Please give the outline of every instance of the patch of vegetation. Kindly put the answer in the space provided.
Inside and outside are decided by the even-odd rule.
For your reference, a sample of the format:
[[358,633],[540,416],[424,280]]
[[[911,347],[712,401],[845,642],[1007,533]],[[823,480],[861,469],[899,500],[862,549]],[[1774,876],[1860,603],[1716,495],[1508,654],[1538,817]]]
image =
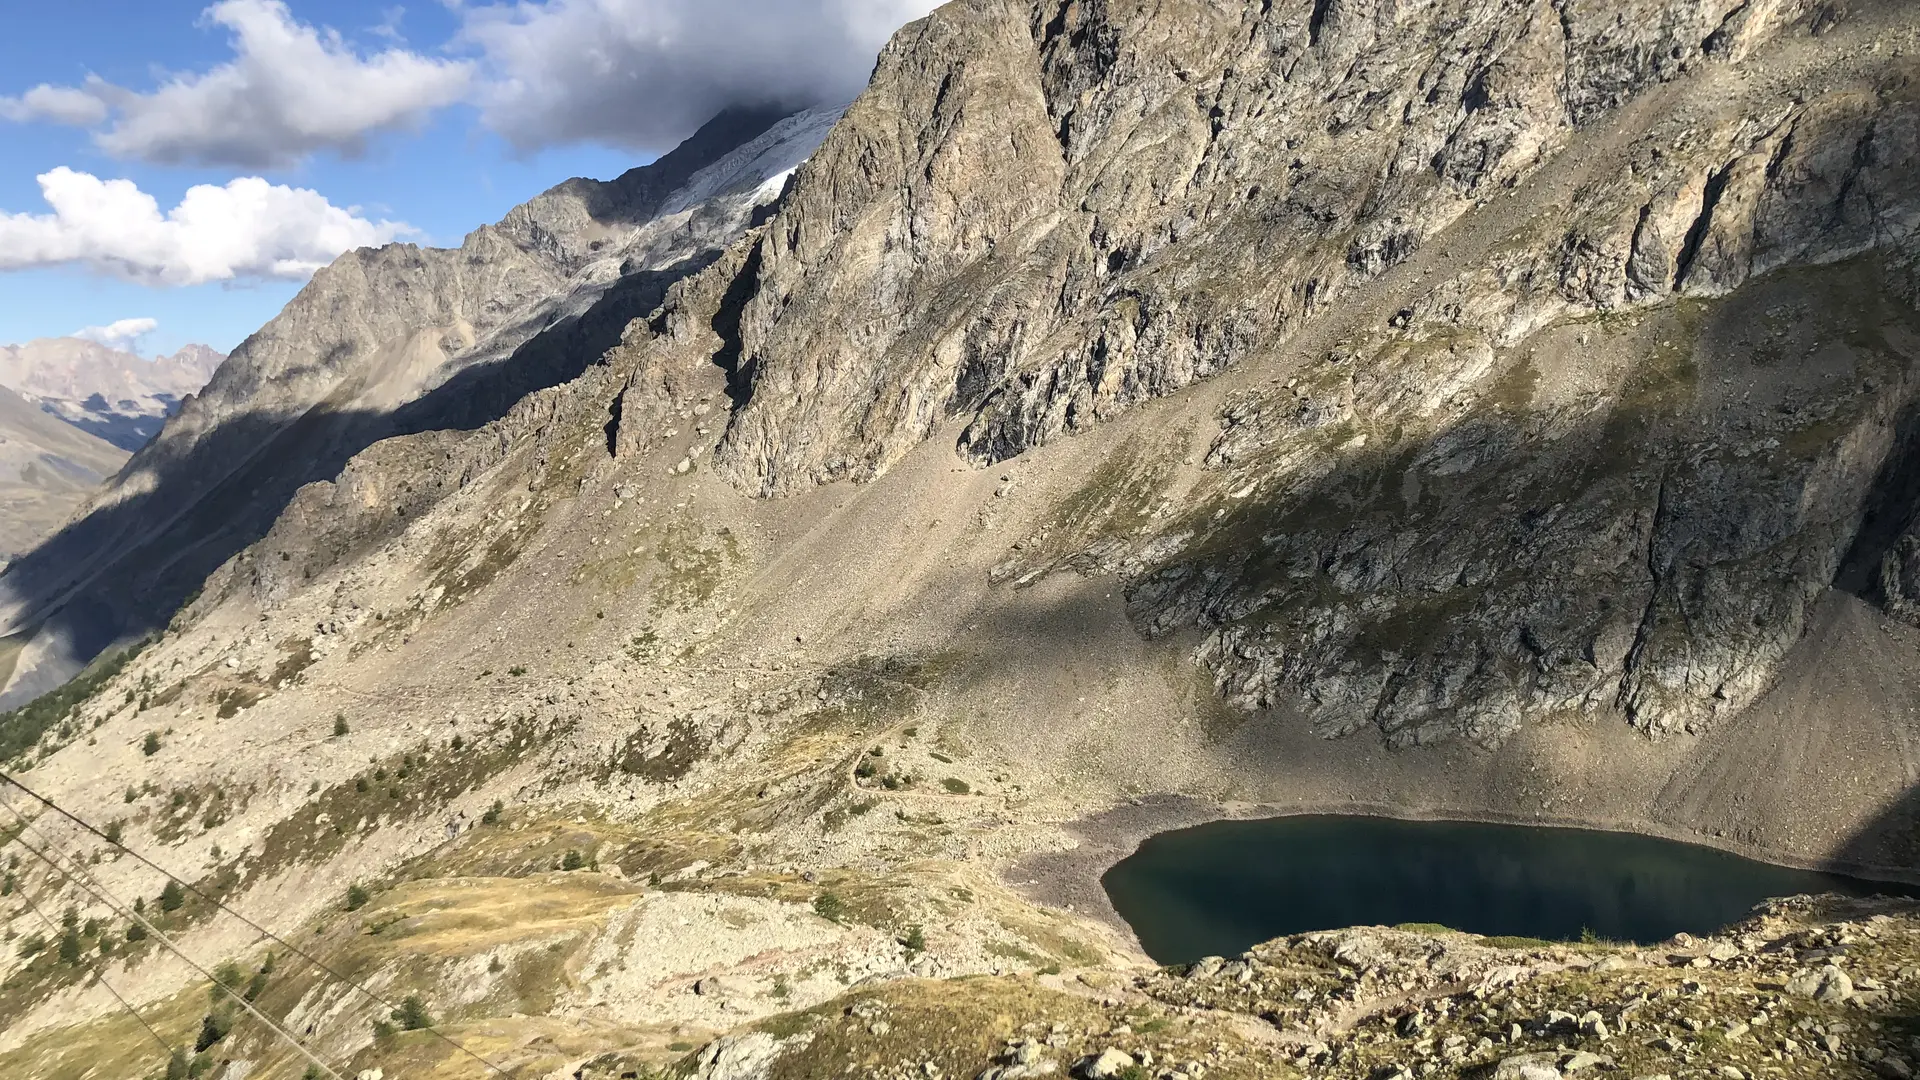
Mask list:
[[1153,447],[1138,436],[1131,437],[1093,469],[1081,487],[1062,501],[1041,531],[1050,548],[1064,555],[1103,536],[1132,536],[1149,524],[1152,510],[1177,471],[1180,449],[1186,439],[1177,436],[1158,441]]
[[217,716],[222,719],[229,719],[237,715],[241,711],[257,704],[267,696],[267,692],[261,688],[243,685],[224,687],[215,693],[212,700],[217,707]]
[[563,733],[561,726],[537,724],[522,717],[496,723],[490,733],[458,753],[437,752],[431,747],[381,760],[353,780],[329,788],[268,830],[245,858],[252,874],[302,861],[326,859],[385,820],[412,820],[436,811]]
[[662,525],[662,536],[654,552],[659,568],[649,589],[652,611],[688,610],[708,601],[718,590],[728,570],[739,563],[741,556],[738,540],[729,529],[722,527],[710,535],[690,517],[675,517]]
[[641,634],[635,636],[624,646],[623,650],[629,659],[639,662],[651,661],[659,656],[660,638],[652,628],[646,628]]
[[851,819],[868,813],[878,805],[878,800],[871,798],[867,798],[845,804],[828,810],[821,820],[826,831],[836,831],[844,827]]
[[282,657],[271,678],[274,686],[290,685],[298,681],[306,669],[316,662],[312,638],[293,638],[281,643]]
[[415,1031],[427,1029],[433,1026],[433,1021],[421,996],[411,994],[404,998],[400,1006],[391,1012],[392,1019],[405,1031]]
[[[71,681],[18,708],[0,715],[0,761],[13,762],[34,749],[59,725],[77,719],[80,708],[112,682],[151,642],[149,638],[96,660]],[[56,747],[50,743],[44,748],[49,752]]]
[[1477,942],[1484,947],[1517,950],[1537,950],[1550,949],[1563,946],[1565,943],[1530,937],[1510,935],[1481,936]]
[[989,955],[1012,961],[1024,967],[1036,969],[1048,963],[1046,958],[1015,944],[1004,942],[987,942],[983,950]]
[[691,719],[677,718],[666,724],[664,730],[656,730],[652,725],[644,723],[619,746],[614,755],[613,765],[621,772],[659,783],[667,783],[683,778],[710,748]]
[[484,526],[470,529],[448,529],[436,536],[433,547],[424,561],[431,587],[440,589],[440,606],[456,606],[484,587],[517,561],[537,531],[538,522],[546,507],[543,501],[509,521],[496,533],[488,535]]
[[165,807],[156,810],[151,825],[154,836],[164,842],[170,843],[190,834],[196,826],[202,831],[211,830],[246,808],[255,792],[250,785],[231,792],[217,785],[193,785],[173,789]]

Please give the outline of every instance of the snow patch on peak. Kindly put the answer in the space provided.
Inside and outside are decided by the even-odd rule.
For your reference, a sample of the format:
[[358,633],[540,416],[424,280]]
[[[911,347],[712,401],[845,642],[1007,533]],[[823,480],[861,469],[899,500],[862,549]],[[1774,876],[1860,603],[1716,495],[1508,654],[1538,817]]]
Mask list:
[[755,202],[765,202],[781,194],[787,177],[816,151],[850,103],[802,111],[782,120],[760,135],[693,175],[661,208],[662,217],[677,213],[725,194],[753,192]]

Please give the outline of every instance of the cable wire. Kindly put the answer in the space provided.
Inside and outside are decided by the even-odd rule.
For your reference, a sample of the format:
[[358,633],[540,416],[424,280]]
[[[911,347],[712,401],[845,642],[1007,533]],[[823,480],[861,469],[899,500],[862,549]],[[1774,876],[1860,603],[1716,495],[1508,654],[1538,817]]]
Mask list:
[[[0,781],[15,788],[72,823],[182,887],[191,894],[223,911],[264,937],[276,943],[335,981],[346,986],[391,1012],[399,1011],[399,1007],[357,982],[339,973],[321,961],[212,896],[52,801],[29,788],[7,772],[0,771]],[[432,1027],[424,1029],[431,1036],[503,1077],[511,1077],[506,1070],[460,1044]],[[15,809],[22,821],[29,821]]]
[[[240,1007],[287,1042],[304,1057],[336,1080],[345,1080],[340,1074],[277,1023],[261,1012],[216,976],[197,963],[139,912],[119,903],[91,874],[80,860],[74,859],[72,868],[62,866],[46,853],[15,836],[14,841],[57,872],[64,874],[80,885],[81,889],[119,914],[140,924],[153,938],[201,975],[208,979]],[[1,799],[2,804],[29,828],[39,832],[36,824]]]
[[[105,960],[96,960],[91,969],[97,981],[147,1032],[158,1043],[169,1058],[179,1050],[169,1042],[106,980],[103,970]],[[37,905],[24,886],[20,890],[23,901],[52,930],[63,933],[65,928],[59,925]]]

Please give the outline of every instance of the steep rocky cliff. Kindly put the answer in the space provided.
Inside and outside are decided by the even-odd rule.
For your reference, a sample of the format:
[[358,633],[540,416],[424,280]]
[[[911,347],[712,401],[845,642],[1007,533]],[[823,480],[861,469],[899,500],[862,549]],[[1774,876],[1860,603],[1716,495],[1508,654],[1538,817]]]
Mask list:
[[1614,707],[1648,730],[1696,729],[1755,700],[1874,514],[1911,515],[1911,493],[1889,490],[1907,451],[1920,146],[1914,68],[1894,6],[1859,5],[1851,46],[1821,49],[1839,10],[1818,4],[1558,4],[1068,4],[1055,11],[979,3],[900,40],[754,252],[740,318],[739,399],[717,460],[732,478],[765,494],[841,477],[870,478],[956,417],[960,455],[987,466],[1233,366],[1262,362],[1271,381],[1232,400],[1206,461],[1215,480],[1129,554],[1136,616],[1153,633],[1203,626],[1222,691],[1250,708],[1296,699],[1329,735],[1377,727],[1398,745],[1461,736],[1496,743],[1529,718]]
[[[1865,1070],[1896,1055],[1914,1005],[1907,924],[1798,925],[1808,905],[1787,905],[1706,950],[1523,949],[1408,930],[1372,962],[1327,964],[1317,939],[1273,945],[1183,983],[1150,973],[1105,912],[1098,874],[1146,831],[1222,814],[1327,810],[1580,824],[1685,838],[1783,861],[1920,875],[1920,491],[1914,487],[1920,25],[1910,4],[1747,0],[958,1],[896,35],[865,91],[782,187],[758,181],[725,211],[739,241],[620,268],[595,245],[615,203],[707,189],[694,170],[669,184],[565,185],[450,256],[396,248],[346,257],[245,349],[76,532],[201,588],[147,644],[0,726],[35,787],[376,988],[264,963],[255,930],[193,901],[165,914],[165,930],[204,956],[248,956],[268,1009],[327,1060],[409,1076],[473,1064],[433,1037],[376,1032],[407,993],[429,1001],[447,1039],[525,1076],[767,1076],[1013,1070],[1100,1048],[1180,1054],[1158,1074],[1356,1076],[1561,1069],[1565,1002],[1647,1018],[1649,1038],[1603,1051],[1640,1070]],[[114,1046],[132,1075],[151,1052],[100,985],[45,954],[0,958],[0,1070],[63,1077],[83,1047]],[[187,1043],[207,1006],[201,977],[145,942],[98,966]],[[50,560],[7,575],[17,623],[44,627],[136,579]],[[155,870],[42,815],[43,843],[71,850],[106,895],[157,897]],[[236,1029],[205,1047],[207,1065],[291,1080],[305,1065],[262,1030]],[[1849,955],[1872,958],[1873,1000],[1803,998]],[[22,887],[114,923],[60,868],[24,868]],[[1455,962],[1525,970],[1474,997],[1427,980]],[[1060,1021],[1025,1044],[950,1038],[1015,1013]],[[321,301],[377,287],[433,317]],[[203,447],[258,446],[240,470],[193,471]],[[147,485],[184,510],[160,529],[133,506]],[[1801,1034],[1760,1044],[1772,1017]]]

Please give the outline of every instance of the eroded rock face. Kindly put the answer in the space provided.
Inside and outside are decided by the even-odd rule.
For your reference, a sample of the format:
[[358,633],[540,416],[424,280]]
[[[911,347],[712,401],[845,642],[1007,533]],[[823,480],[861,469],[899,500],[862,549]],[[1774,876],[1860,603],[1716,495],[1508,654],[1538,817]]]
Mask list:
[[[1634,95],[1687,72],[1740,58],[1805,17],[1796,4],[1681,3],[1565,4],[1517,0],[1499,4],[1181,5],[1178,16],[1152,5],[963,3],[901,35],[882,58],[873,88],[851,110],[760,247],[738,332],[744,387],[758,396],[738,416],[721,459],[745,484],[770,492],[837,476],[872,476],[952,414],[971,417],[960,450],[981,462],[1006,457],[1280,344],[1355,282],[1372,278],[1559,151]],[[1617,306],[1630,290],[1666,292],[1682,274],[1719,289],[1794,258],[1863,249],[1870,215],[1841,158],[1858,147],[1876,107],[1871,94],[1797,110],[1783,97],[1769,116],[1744,118],[1672,164],[1647,147],[1649,171],[1609,202],[1611,251],[1579,232],[1580,248],[1550,249],[1568,301]],[[1889,128],[1862,160],[1879,186],[1893,183],[1904,135]],[[1770,180],[1735,182],[1793,144],[1797,164]],[[1692,225],[1723,202],[1718,225],[1691,236]],[[1833,213],[1852,215],[1846,236],[1826,236]],[[829,306],[845,319],[811,318]]]
[[[800,176],[790,203],[738,261],[717,318],[737,406],[716,461],[741,486],[764,495],[879,473],[945,423],[959,421],[958,453],[977,464],[999,461],[1256,358],[1275,367],[1276,385],[1229,402],[1207,464],[1216,478],[1173,529],[1094,560],[1136,577],[1130,601],[1149,634],[1199,627],[1223,694],[1249,707],[1296,705],[1328,736],[1375,728],[1399,746],[1464,737],[1497,744],[1529,717],[1615,708],[1648,732],[1697,731],[1754,700],[1802,632],[1809,603],[1870,552],[1854,551],[1867,515],[1911,516],[1883,475],[1902,456],[1917,346],[1912,263],[1920,214],[1920,119],[1908,60],[1913,20],[1893,5],[1706,2],[1431,4],[1032,4],[981,0],[952,5],[894,40],[866,93]],[[1908,596],[1898,557],[1881,576],[1893,603]]]

